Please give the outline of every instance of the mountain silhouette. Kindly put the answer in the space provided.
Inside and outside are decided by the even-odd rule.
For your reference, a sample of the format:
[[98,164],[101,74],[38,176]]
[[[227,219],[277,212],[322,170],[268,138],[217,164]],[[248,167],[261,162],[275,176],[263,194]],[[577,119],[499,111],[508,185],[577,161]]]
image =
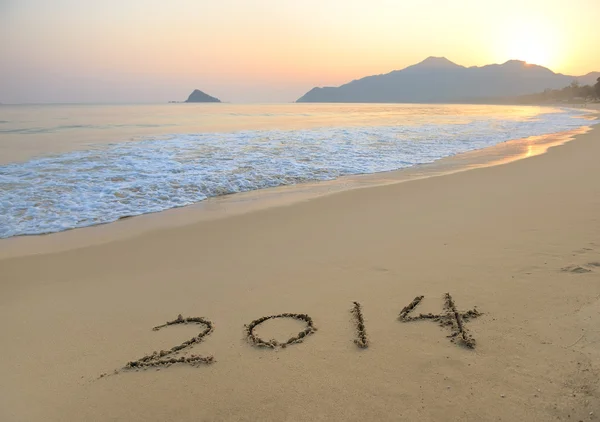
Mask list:
[[600,78],[600,72],[591,72],[587,74],[578,78],[578,81],[583,85],[594,85],[597,81],[598,78]]
[[452,62],[444,57],[430,57],[421,62],[403,69],[380,75],[368,76],[337,87],[313,88],[296,102],[315,102],[418,103],[466,102],[492,98],[504,98],[541,92],[548,88],[553,89],[563,88],[576,79],[582,84],[595,84],[597,71],[581,77],[558,74],[545,67],[530,64],[517,60],[510,60],[503,64],[493,64],[480,67],[465,67]]
[[211,96],[197,89],[195,89],[190,95],[186,101],[184,102],[189,103],[203,103],[207,102],[220,103],[221,101],[217,98]]

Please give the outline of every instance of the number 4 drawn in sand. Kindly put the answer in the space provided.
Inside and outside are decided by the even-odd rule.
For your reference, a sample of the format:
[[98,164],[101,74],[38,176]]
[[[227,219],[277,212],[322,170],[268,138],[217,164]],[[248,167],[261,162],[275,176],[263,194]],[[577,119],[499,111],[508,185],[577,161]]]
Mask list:
[[457,340],[463,345],[469,348],[474,348],[476,343],[475,339],[472,336],[465,325],[470,319],[476,318],[482,315],[476,308],[465,312],[459,312],[456,308],[455,302],[450,294],[446,293],[444,296],[444,313],[435,315],[431,313],[425,314],[420,314],[417,316],[409,316],[421,302],[425,296],[417,296],[410,304],[403,308],[399,315],[398,319],[402,322],[411,322],[423,320],[430,320],[436,322],[443,327],[448,327],[452,333],[448,336],[453,343]]

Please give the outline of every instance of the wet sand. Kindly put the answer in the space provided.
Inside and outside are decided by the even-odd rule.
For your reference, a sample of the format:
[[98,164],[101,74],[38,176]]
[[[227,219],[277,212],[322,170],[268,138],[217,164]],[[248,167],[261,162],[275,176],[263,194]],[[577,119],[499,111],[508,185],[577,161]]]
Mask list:
[[[110,231],[134,223],[136,219],[106,226],[106,238],[88,245],[70,244],[66,233],[36,238],[63,239],[31,253],[22,249],[23,242],[3,242],[4,259],[0,260],[0,313],[3,337],[0,370],[0,421],[74,421],[367,420],[442,420],[505,421],[596,420],[600,410],[600,183],[600,132],[598,128],[544,154],[501,165],[361,189],[345,190],[279,206],[261,207],[216,218],[189,220],[111,238]],[[183,343],[187,346],[172,354],[164,354]]]

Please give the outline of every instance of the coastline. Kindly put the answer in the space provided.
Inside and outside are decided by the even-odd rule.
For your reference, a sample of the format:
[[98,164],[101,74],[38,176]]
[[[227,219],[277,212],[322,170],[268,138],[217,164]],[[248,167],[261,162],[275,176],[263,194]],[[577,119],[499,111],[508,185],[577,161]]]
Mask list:
[[[595,420],[600,412],[600,354],[596,347],[600,337],[600,272],[599,181],[600,127],[539,155],[489,167],[454,156],[467,171],[441,171],[441,177],[415,177],[407,183],[398,183],[396,172],[380,176],[375,186],[363,181],[349,189],[334,190],[284,203],[247,200],[260,207],[235,213],[226,205],[214,206],[219,218],[185,220],[195,206],[173,211],[173,222],[149,231],[155,220],[168,220],[168,212],[38,238],[62,238],[32,255],[1,259],[0,315],[6,342],[0,369],[0,419],[13,421],[118,420],[138,421],[181,420]],[[191,352],[215,356],[216,363],[198,368],[180,364],[165,368],[110,374],[127,362],[152,351],[169,348],[198,333],[198,327],[176,326],[157,333],[150,328],[178,316],[205,316],[215,322],[215,333]],[[257,318],[284,312],[303,312],[311,316],[319,330],[301,343],[277,351],[254,348],[244,340],[244,325]],[[403,324],[397,320],[398,312],[419,294],[426,297],[416,312],[440,312],[445,292],[451,293],[461,313],[476,306],[484,315],[467,323],[477,343],[474,351],[449,342],[447,330],[427,321]],[[354,300],[362,304],[370,347],[360,351],[352,341],[355,335],[349,311]],[[271,321],[257,331],[265,338],[283,339],[303,328],[296,321]],[[104,240],[88,245],[65,245],[83,232],[105,231]],[[508,155],[499,149],[498,158]],[[15,255],[29,255],[25,249]]]
[[340,177],[329,181],[318,181],[256,190],[209,198],[188,206],[123,218],[117,221],[53,233],[13,237],[0,240],[0,259],[36,254],[64,251],[138,236],[150,231],[183,226],[209,220],[220,219],[274,207],[286,206],[350,190],[382,186],[433,177],[437,177],[474,169],[505,164],[545,153],[551,148],[571,141],[578,135],[583,134],[590,130],[592,126],[584,126],[570,131],[512,140],[481,149],[474,150],[440,159],[434,162],[391,171]]
[[[378,119],[369,109],[387,107],[393,109],[429,107],[448,108],[459,104],[330,104],[316,103],[299,105],[295,103],[261,105],[261,113],[252,113],[242,104],[218,104],[220,120],[214,118],[214,104],[194,103],[177,106],[161,104],[142,104],[132,108],[126,105],[116,105],[120,114],[132,114],[129,124],[115,127],[111,125],[113,118],[105,116],[96,121],[104,106],[89,104],[84,106],[92,116],[91,122],[88,116],[76,113],[82,105],[62,105],[57,109],[49,112],[51,118],[37,122],[38,127],[31,133],[20,124],[16,124],[6,132],[0,132],[0,165],[30,160],[79,151],[92,150],[110,145],[118,145],[150,139],[168,139],[183,135],[209,133],[225,133],[261,130],[297,130],[320,129],[341,126],[347,127],[388,125],[389,121]],[[516,108],[521,109],[579,109],[575,107],[490,105],[496,109]],[[23,110],[18,110],[3,118],[19,121],[24,119]],[[7,107],[42,108],[55,105],[23,105]],[[344,109],[344,114],[332,122],[331,113]],[[471,109],[476,114],[482,105],[474,104],[470,105],[460,104]],[[178,112],[188,117],[181,120],[177,119]],[[198,121],[198,116],[204,116]]]

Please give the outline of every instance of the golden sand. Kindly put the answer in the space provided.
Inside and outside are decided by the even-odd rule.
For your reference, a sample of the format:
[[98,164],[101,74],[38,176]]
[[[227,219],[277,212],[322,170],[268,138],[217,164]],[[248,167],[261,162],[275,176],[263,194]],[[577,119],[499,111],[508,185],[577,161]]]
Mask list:
[[[600,130],[596,129],[542,155],[506,164],[375,187],[349,190],[281,206],[166,226],[121,237],[115,235],[86,246],[47,243],[37,252],[6,253],[0,264],[0,316],[3,342],[0,364],[0,421],[278,421],[439,420],[506,421],[595,420],[600,413]],[[66,240],[65,233],[44,237]],[[128,365],[139,360],[148,365]]]

